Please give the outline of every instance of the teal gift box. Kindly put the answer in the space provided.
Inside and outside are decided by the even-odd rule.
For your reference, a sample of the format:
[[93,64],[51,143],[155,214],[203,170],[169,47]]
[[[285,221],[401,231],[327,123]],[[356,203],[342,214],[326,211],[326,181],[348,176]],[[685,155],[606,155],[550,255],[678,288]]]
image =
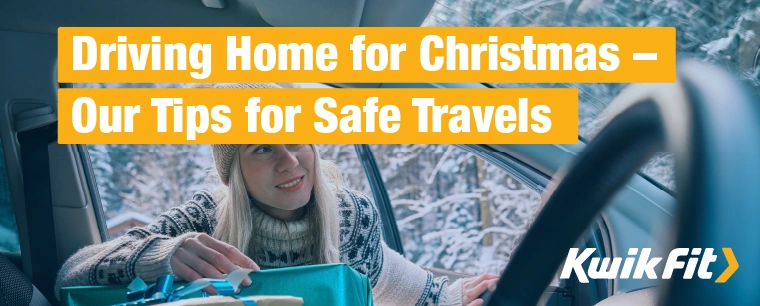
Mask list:
[[[282,295],[299,297],[303,299],[305,306],[333,305],[338,306],[372,306],[372,295],[370,282],[366,276],[356,271],[345,264],[325,264],[273,269],[249,273],[252,283],[249,287],[241,286],[239,296],[261,296]],[[106,306],[119,304],[127,302],[128,285],[122,285],[65,287],[61,289],[61,306]],[[203,297],[202,292],[198,291],[184,297],[194,298]],[[187,283],[178,281],[173,284],[173,290]]]

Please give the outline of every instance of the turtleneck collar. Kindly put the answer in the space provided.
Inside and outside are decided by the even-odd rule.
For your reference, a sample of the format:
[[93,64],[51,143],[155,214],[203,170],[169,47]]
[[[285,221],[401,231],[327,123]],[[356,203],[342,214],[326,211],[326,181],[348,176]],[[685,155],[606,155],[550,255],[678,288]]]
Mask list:
[[309,226],[309,218],[308,213],[304,214],[304,217],[298,220],[292,221],[285,221],[272,217],[259,208],[255,202],[254,204],[255,199],[250,198],[250,206],[252,211],[254,235],[276,240],[285,241],[304,238],[308,234]]

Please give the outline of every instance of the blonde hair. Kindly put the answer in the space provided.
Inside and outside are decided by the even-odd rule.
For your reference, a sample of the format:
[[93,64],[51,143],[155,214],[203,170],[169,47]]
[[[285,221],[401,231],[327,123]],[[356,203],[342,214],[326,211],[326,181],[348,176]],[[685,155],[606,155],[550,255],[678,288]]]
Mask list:
[[[321,159],[318,148],[312,145],[315,155],[315,164],[314,183],[312,195],[314,201],[305,206],[309,222],[309,232],[306,247],[310,247],[313,252],[313,264],[339,263],[339,225],[338,194],[342,183],[339,168],[334,162]],[[255,229],[253,221],[248,193],[244,183],[239,158],[239,151],[235,151],[230,170],[228,187],[220,184],[213,192],[214,198],[219,199],[220,206],[217,211],[217,225],[214,232],[213,237],[229,244],[250,255],[258,254],[260,250],[258,245],[249,245]]]

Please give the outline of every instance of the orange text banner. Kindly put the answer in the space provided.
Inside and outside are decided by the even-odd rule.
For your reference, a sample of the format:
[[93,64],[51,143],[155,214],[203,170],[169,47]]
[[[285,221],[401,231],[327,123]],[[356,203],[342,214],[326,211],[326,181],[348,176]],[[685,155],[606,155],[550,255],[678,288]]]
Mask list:
[[578,141],[578,91],[573,88],[541,89],[534,88],[504,89],[334,89],[326,88],[304,89],[227,89],[193,88],[149,89],[135,88],[103,89],[59,88],[59,144],[230,144],[251,143],[284,144],[303,143],[330,144],[572,144]]
[[591,83],[675,82],[676,29],[671,27],[418,27],[405,28],[391,27],[373,28],[359,27],[339,28],[317,27],[220,28],[133,28],[61,27],[58,33],[58,82],[88,82],[302,82],[358,83],[392,82],[506,82],[539,83],[556,82]]

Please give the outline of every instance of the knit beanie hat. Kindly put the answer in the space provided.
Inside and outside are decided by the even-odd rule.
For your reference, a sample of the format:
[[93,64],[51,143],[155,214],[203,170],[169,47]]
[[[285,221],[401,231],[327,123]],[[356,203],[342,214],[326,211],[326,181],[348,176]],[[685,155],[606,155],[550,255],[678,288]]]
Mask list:
[[[217,145],[211,145],[214,163],[220,179],[224,185],[229,185],[229,179],[230,169],[234,155],[240,144],[219,144]],[[278,85],[273,83],[221,83],[213,85],[213,88],[251,88],[253,89],[258,88],[282,88]]]

